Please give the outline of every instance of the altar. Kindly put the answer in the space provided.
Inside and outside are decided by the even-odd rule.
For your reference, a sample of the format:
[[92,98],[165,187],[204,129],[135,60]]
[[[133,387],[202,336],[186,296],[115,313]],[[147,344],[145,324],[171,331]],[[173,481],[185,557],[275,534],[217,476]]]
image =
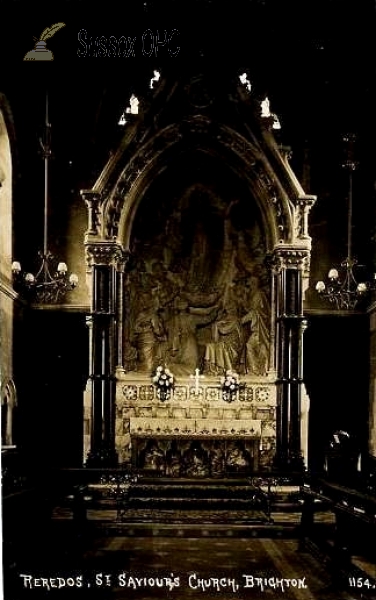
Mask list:
[[243,384],[230,401],[224,400],[219,378],[209,377],[195,385],[190,377],[179,378],[170,397],[163,401],[158,397],[157,389],[148,377],[119,373],[117,383],[115,441],[120,463],[131,462],[136,471],[143,471],[158,475],[175,476],[224,476],[232,474],[249,474],[272,466],[276,442],[276,387],[272,378],[245,378]]

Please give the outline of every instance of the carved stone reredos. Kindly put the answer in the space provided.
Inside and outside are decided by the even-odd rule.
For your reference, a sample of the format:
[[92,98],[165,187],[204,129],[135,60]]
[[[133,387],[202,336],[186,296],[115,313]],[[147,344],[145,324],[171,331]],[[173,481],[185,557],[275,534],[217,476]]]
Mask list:
[[[308,213],[316,197],[307,196],[291,170],[286,153],[280,152],[272,133],[270,119],[261,117],[259,99],[247,93],[234,78],[225,84],[217,74],[203,77],[194,76],[162,80],[151,102],[127,125],[122,142],[105,167],[93,188],[82,193],[88,209],[89,220],[85,243],[89,267],[88,278],[93,284],[93,306],[96,310],[97,275],[108,274],[109,286],[102,286],[104,301],[114,297],[115,306],[105,314],[110,326],[103,330],[113,355],[117,378],[116,447],[122,460],[130,460],[131,438],[139,429],[157,431],[170,426],[179,433],[195,422],[195,433],[222,431],[225,421],[244,420],[255,430],[254,421],[270,456],[266,461],[271,465],[277,429],[281,442],[290,435],[290,421],[276,423],[277,390],[279,406],[295,406],[299,418],[300,392],[295,384],[300,376],[300,339],[306,324],[303,318],[303,294],[308,280],[311,243],[308,230]],[[169,367],[177,382],[173,407],[157,405],[151,377],[162,364]],[[230,412],[216,408],[221,400],[218,378],[228,371],[236,371],[246,382]],[[93,356],[106,346],[98,335],[93,335]],[[93,386],[93,403],[102,401],[102,388]],[[200,395],[197,383],[199,372],[207,378]],[[295,456],[299,437],[294,434],[291,455]],[[190,383],[193,372],[196,376],[193,401]],[[280,351],[286,344],[291,339],[291,352]],[[290,289],[295,303],[285,302]],[[129,252],[131,257],[125,274],[124,264]],[[279,308],[286,321],[277,320]],[[276,401],[272,406],[267,399],[273,394]],[[188,397],[190,406],[187,410],[184,404]]]

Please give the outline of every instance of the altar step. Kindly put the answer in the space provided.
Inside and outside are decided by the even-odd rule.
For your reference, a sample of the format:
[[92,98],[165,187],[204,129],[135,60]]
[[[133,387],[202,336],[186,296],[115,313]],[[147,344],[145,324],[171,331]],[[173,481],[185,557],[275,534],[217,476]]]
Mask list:
[[274,538],[297,539],[300,534],[300,521],[298,517],[286,522],[276,522],[272,519],[268,519],[263,513],[246,511],[242,516],[239,511],[235,516],[233,511],[184,511],[184,518],[176,511],[164,511],[154,510],[150,513],[142,510],[126,512],[119,516],[116,511],[110,511],[89,513],[86,523],[79,530],[69,514],[63,514],[61,509],[55,511],[53,518],[53,527],[57,534],[62,531],[66,534],[103,537],[132,537],[136,538],[149,537],[166,537],[203,538],[207,537],[226,538]]
[[82,502],[78,508],[71,497],[54,511],[54,521],[57,526],[83,527],[85,531],[95,531],[104,535],[137,536],[185,536],[284,537],[296,537],[299,533],[301,513],[301,505],[297,492],[299,488],[280,486],[272,494],[269,490],[253,484],[251,478],[203,479],[173,479],[142,477],[129,485],[123,483],[116,485],[97,483],[86,486],[80,498]]
[[255,505],[251,500],[234,498],[235,499],[227,499],[205,498],[198,499],[194,498],[146,498],[142,499],[136,498],[132,498],[129,502],[129,508],[141,509],[145,507],[153,509],[163,509],[188,510],[192,509],[209,510],[216,509],[239,510],[249,510],[253,509]]
[[262,498],[257,498],[256,494],[257,490],[245,480],[208,480],[204,481],[192,480],[183,480],[175,481],[170,479],[153,482],[142,480],[131,486],[129,498],[129,508],[149,507],[163,509],[171,509],[176,508],[180,510],[197,508],[202,510],[219,508],[237,510],[244,510],[251,509],[256,506],[261,506]]
[[128,486],[94,485],[89,487],[88,499],[91,499],[90,505],[101,509],[114,509],[122,505],[134,510],[154,509],[163,510],[235,510],[245,511],[259,510],[265,512],[299,512],[301,508],[299,497],[298,488],[281,487],[273,493],[259,486],[255,486],[249,478],[203,479],[142,478]]
[[71,509],[56,507],[53,514],[53,523],[57,531],[70,531],[74,534],[89,535],[132,537],[227,537],[243,538],[252,537],[284,538],[297,539],[300,534],[301,513],[274,513],[268,514],[261,510],[254,509],[240,510],[217,508],[205,509],[166,509],[143,507],[135,509],[128,507],[121,507],[117,509],[87,509],[85,521],[78,522],[74,519]]

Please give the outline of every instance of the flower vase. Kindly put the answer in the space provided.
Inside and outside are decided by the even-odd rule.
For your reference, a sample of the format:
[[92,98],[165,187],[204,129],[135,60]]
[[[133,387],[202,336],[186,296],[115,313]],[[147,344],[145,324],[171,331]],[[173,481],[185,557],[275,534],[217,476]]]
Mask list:
[[229,403],[235,401],[236,397],[236,391],[223,391],[223,400]]
[[157,393],[158,398],[163,402],[169,399],[170,394],[170,390],[168,390],[164,388],[158,388]]

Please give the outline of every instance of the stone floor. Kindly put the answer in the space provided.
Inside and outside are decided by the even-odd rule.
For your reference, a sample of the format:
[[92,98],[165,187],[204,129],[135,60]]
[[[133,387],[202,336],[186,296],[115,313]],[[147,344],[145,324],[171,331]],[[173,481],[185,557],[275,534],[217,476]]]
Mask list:
[[[98,541],[92,557],[100,563],[100,557],[112,567],[110,571],[114,586],[110,597],[118,599],[133,598],[140,600],[152,600],[158,598],[195,599],[203,596],[206,600],[220,599],[267,598],[282,597],[286,599],[331,599],[336,600],[353,598],[349,589],[340,591],[337,585],[333,588],[330,576],[313,558],[310,554],[301,552],[296,540],[244,539],[233,540],[196,538],[175,540],[159,538],[150,540],[148,544],[142,539],[127,540],[116,538],[109,541]],[[179,587],[172,590],[145,585],[133,590],[132,578],[136,573],[142,578],[171,577],[179,577]],[[278,579],[285,579],[284,585],[274,589]],[[128,587],[119,587],[118,583],[127,583]],[[118,571],[113,569],[114,563],[118,565]],[[122,577],[124,571],[126,576]]]
[[[101,505],[86,511],[87,521],[73,520],[72,507],[56,507],[44,530],[35,529],[36,536],[20,535],[17,544],[11,544],[9,556],[16,559],[5,574],[5,587],[4,600],[140,600],[245,600],[249,599],[320,600],[376,600],[376,587],[371,589],[365,584],[360,587],[345,574],[339,577],[328,562],[310,552],[299,543],[301,513],[295,506],[272,512],[270,521],[263,522],[251,511],[219,511],[215,510],[189,511],[168,511],[173,515],[165,515],[166,509],[137,509],[134,514],[127,509],[121,519],[114,506]],[[315,515],[327,531],[333,532],[334,523],[333,514],[322,512]],[[362,564],[360,573],[369,573],[366,568],[375,566]],[[376,571],[370,575],[376,583]]]
[[[293,539],[241,538],[193,538],[137,537],[105,536],[83,541],[78,540],[74,548],[60,548],[60,555],[55,550],[46,548],[39,558],[36,554],[23,564],[13,581],[13,586],[8,587],[4,600],[18,600],[26,598],[69,600],[76,598],[114,600],[157,600],[161,599],[182,600],[233,600],[279,598],[286,600],[350,600],[363,597],[373,598],[372,593],[362,597],[356,588],[351,587],[349,582],[335,578],[309,553],[301,550],[298,541]],[[64,585],[59,590],[56,585]]]

